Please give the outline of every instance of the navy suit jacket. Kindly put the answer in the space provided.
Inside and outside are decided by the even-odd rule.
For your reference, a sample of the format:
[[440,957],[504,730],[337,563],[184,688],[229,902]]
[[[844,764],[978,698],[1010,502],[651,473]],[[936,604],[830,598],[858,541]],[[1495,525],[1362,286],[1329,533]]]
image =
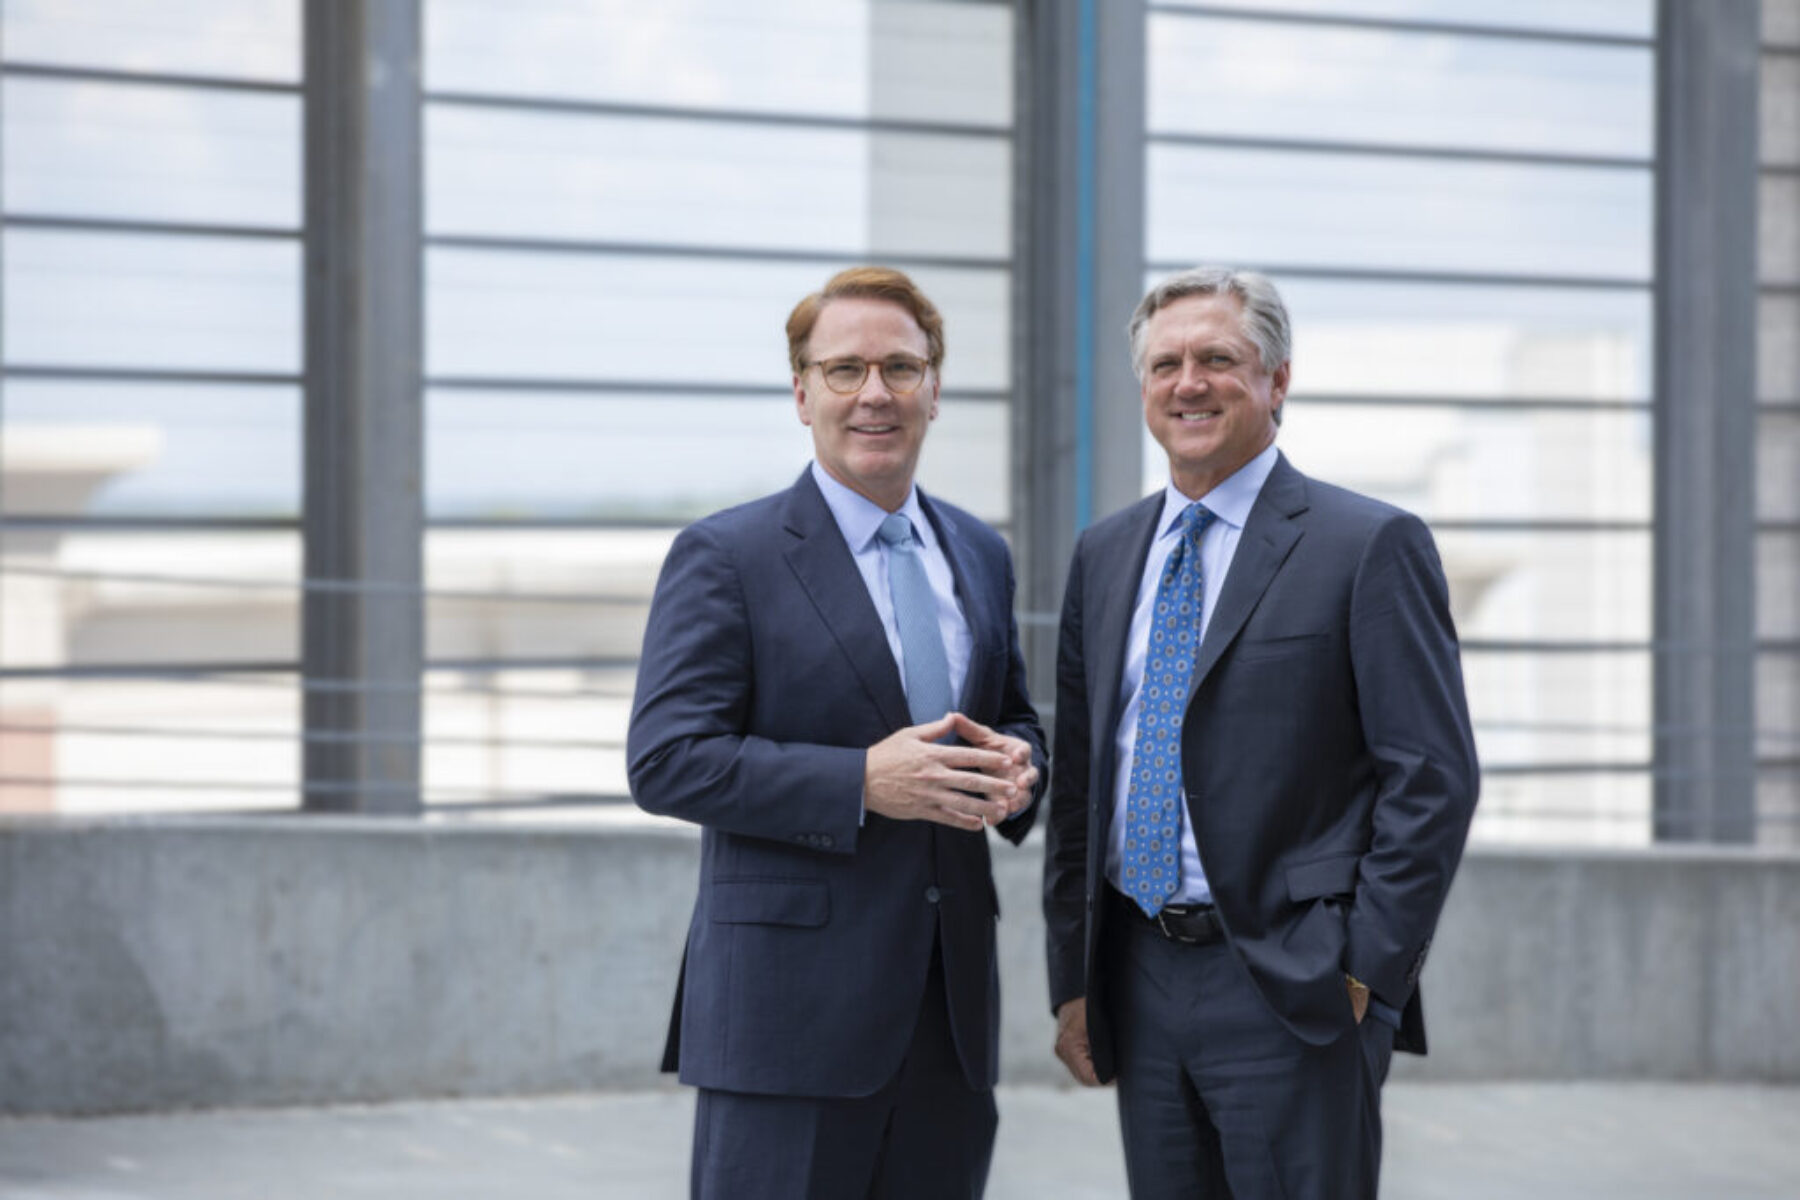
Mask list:
[[[898,667],[855,561],[809,470],[788,490],[708,517],[679,534],[664,564],[651,607],[627,744],[632,794],[642,808],[702,826],[700,880],[663,1067],[696,1086],[741,1092],[839,1097],[868,1095],[892,1078],[911,1039],[935,940],[940,942],[953,1033],[970,1086],[991,1087],[997,1076],[999,1002],[994,933],[998,910],[986,834],[862,813],[865,751],[911,721]],[[959,710],[985,725],[1029,741],[1042,772],[1043,737],[1029,700],[1012,611],[1014,588],[1010,556],[1000,536],[968,513],[919,495],[950,563],[973,643]],[[1025,836],[1038,811],[1035,803],[998,827],[1015,844]]]
[[[1352,974],[1403,1014],[1396,1047],[1423,1053],[1426,1039],[1416,982],[1473,817],[1478,771],[1445,581],[1429,530],[1409,513],[1303,476],[1282,456],[1252,507],[1201,647],[1182,731],[1183,788],[1201,859],[1232,948],[1282,1022],[1305,1043],[1326,1044],[1354,1025],[1343,976]],[[1059,645],[1055,753],[1045,893],[1052,1004],[1087,996],[1090,1042],[1102,1079],[1112,1075],[1111,1017],[1095,966],[1104,913],[1104,862],[1114,807],[1115,739],[1131,609],[1164,499],[1159,493],[1088,529],[1078,541],[1065,592]]]

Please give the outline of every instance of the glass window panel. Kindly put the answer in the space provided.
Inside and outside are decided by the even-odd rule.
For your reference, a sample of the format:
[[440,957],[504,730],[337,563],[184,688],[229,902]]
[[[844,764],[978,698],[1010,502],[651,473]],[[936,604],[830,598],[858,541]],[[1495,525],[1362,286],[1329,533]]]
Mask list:
[[1764,55],[1761,59],[1759,112],[1761,159],[1767,165],[1800,166],[1800,57],[1789,55]]
[[1647,521],[1651,514],[1650,414],[1637,412],[1462,409],[1330,404],[1309,405],[1301,394],[1288,400],[1279,441],[1285,453],[1307,473],[1402,506],[1428,519],[1559,519],[1609,521]]
[[[1563,398],[1611,401],[1647,401],[1650,392],[1651,294],[1649,290],[1409,284],[1374,281],[1345,282],[1276,276],[1294,328],[1293,393],[1297,401],[1311,394],[1405,395],[1426,398]],[[1146,288],[1162,276],[1160,272],[1146,278]]]
[[1643,763],[1651,759],[1652,657],[1648,652],[1578,653],[1492,652],[1464,647],[1462,660],[1480,760],[1485,768],[1578,763]]
[[145,72],[194,74],[277,82],[298,81],[301,71],[301,13],[299,0],[7,0],[4,9],[4,43],[6,61]]
[[911,135],[708,121],[528,113],[439,105],[427,109],[429,215],[432,232],[897,255],[912,253],[1006,257],[1010,238],[1010,147],[1003,138]]
[[298,372],[300,363],[300,250],[299,241],[81,233],[15,229],[4,236],[5,352],[9,364],[155,369],[201,369]]
[[1756,539],[1756,608],[1758,637],[1774,639],[1800,639],[1800,533],[1789,531],[1772,531],[1759,534]]
[[960,124],[1005,125],[1011,121],[1012,17],[1007,5],[863,0],[825,6],[808,0],[775,0],[750,6],[733,0],[700,0],[652,6],[620,0],[524,0],[499,6],[488,0],[429,0],[425,7],[425,71],[431,90],[695,108],[920,120]]
[[1757,362],[1757,394],[1761,400],[1780,403],[1800,401],[1800,296],[1764,293],[1758,299]]
[[1764,175],[1759,183],[1757,254],[1759,280],[1765,283],[1790,284],[1800,282],[1800,175]]
[[1556,44],[1532,40],[1445,35],[1153,13],[1148,27],[1149,127],[1154,132],[1225,134],[1244,137],[1322,139],[1422,146],[1645,157],[1652,153],[1652,54],[1648,48]]
[[1437,530],[1435,535],[1451,591],[1453,608],[1460,636],[1465,640],[1648,641],[1651,635],[1651,541],[1649,533],[1550,531],[1504,532]]
[[1653,778],[1649,770],[1548,775],[1488,775],[1483,778],[1481,796],[1470,834],[1472,845],[1532,845],[1616,847],[1644,847],[1652,843]]
[[11,78],[4,82],[4,202],[8,213],[294,227],[300,224],[300,99],[295,96],[233,93],[207,89]]
[[[533,799],[610,796],[625,802],[622,807],[523,809],[522,815],[562,822],[590,822],[642,816],[628,801],[624,740],[631,702],[631,671],[516,670],[430,672],[424,700],[425,742],[421,767],[425,803],[445,810],[483,801],[528,805]],[[584,553],[591,547],[569,544],[560,553]]]
[[0,512],[6,515],[204,515],[293,516],[299,509],[302,446],[300,393],[297,388],[15,380],[7,382],[0,405],[0,449],[5,466]]
[[1150,258],[1155,262],[1220,261],[1243,264],[1562,276],[1649,280],[1651,270],[1651,178],[1650,171],[1421,160],[1386,156],[1235,150],[1152,144],[1147,153],[1147,237]]
[[1800,45],[1800,0],[1761,0],[1762,39],[1765,44],[1789,46]]
[[[430,393],[428,411],[428,510],[434,518],[533,517],[685,521],[790,486],[812,455],[811,436],[797,418],[791,395],[704,397],[646,394],[578,395],[439,390]],[[946,392],[922,457],[919,481],[928,491],[1002,524],[1009,512],[1008,406],[1004,401],[970,400]]]
[[1790,765],[1764,767],[1759,774],[1756,788],[1758,819],[1757,842],[1759,846],[1791,851],[1800,848],[1800,770]]
[[[532,380],[545,379],[645,380],[747,386],[783,386],[790,378],[783,327],[793,304],[820,287],[838,268],[834,264],[739,262],[624,254],[527,254],[438,248],[427,253],[427,362],[430,375]],[[948,390],[1006,388],[1010,353],[1009,272],[996,269],[921,267],[908,272],[944,314],[948,350],[943,377]]]
[[[1421,21],[1488,27],[1500,27],[1633,37],[1651,37],[1655,21],[1653,0],[1514,0],[1504,5],[1488,0],[1331,0],[1232,0],[1232,7],[1246,10],[1313,15],[1328,11],[1331,16]],[[1176,7],[1201,0],[1169,0]]]
[[1764,521],[1800,521],[1800,413],[1762,413],[1759,418],[1757,433],[1757,516]]
[[8,680],[0,694],[0,778],[0,813],[47,812],[76,816],[118,813],[289,810],[298,807],[300,692],[294,674],[126,680],[67,677],[49,680]]
[[[1765,651],[1759,658],[1756,668],[1757,755],[1762,758],[1791,760],[1800,759],[1800,653]],[[1796,770],[1791,777],[1800,784],[1800,770]]]
[[294,532],[196,532],[170,531],[72,534],[62,539],[52,566],[63,575],[56,585],[64,618],[63,661],[73,664],[243,663],[297,660],[300,564],[300,537]]

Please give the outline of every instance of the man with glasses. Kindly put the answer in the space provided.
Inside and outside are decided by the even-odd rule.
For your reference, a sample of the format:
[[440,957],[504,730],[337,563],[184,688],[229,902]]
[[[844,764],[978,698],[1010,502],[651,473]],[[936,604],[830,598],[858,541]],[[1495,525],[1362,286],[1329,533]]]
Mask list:
[[1063,602],[1045,903],[1057,1054],[1082,1084],[1114,1081],[1133,1200],[1344,1200],[1376,1196],[1381,1142],[1379,1096],[1393,1049],[1425,1050],[1417,980],[1472,818],[1479,778],[1445,581],[1429,530],[1411,514],[1301,475],[1274,446],[1290,375],[1289,316],[1272,282],[1255,273],[1203,267],[1164,279],[1141,300],[1129,327],[1147,427],[1169,458],[1169,486],[1085,531],[1077,544]]
[[905,274],[882,267],[846,269],[795,307],[786,325],[798,417],[812,432],[815,459],[790,489],[698,521],[675,540],[658,581],[646,632],[627,751],[633,796],[642,808],[702,826],[701,876],[663,1068],[698,1087],[691,1194],[720,1200],[980,1197],[998,1122],[993,1099],[998,1050],[997,910],[986,828],[1018,843],[1032,823],[1044,758],[1012,615],[1014,588],[1009,552],[997,534],[964,511],[922,494],[913,480],[926,432],[938,409],[944,341],[940,314]]

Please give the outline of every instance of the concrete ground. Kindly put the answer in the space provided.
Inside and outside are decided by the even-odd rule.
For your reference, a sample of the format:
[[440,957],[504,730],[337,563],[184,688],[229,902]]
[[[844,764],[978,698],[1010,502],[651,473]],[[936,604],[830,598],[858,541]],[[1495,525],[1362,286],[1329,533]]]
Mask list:
[[[13,1200],[340,1200],[411,1198],[557,1200],[675,1200],[684,1196],[692,1096],[680,1090],[532,1098],[75,1119],[0,1118],[0,1199]],[[1800,1087],[1639,1084],[1488,1084],[1394,1083],[1386,1092],[1387,1146],[1383,1194],[1389,1200],[1792,1200],[1800,1197]],[[988,1200],[1115,1200],[1126,1195],[1110,1094],[1020,1086],[1000,1089],[1001,1126]]]

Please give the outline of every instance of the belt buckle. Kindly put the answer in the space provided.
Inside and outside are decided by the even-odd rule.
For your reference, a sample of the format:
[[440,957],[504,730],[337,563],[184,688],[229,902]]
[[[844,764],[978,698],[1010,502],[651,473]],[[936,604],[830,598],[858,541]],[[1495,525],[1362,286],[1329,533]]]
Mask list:
[[1155,918],[1159,928],[1166,938],[1181,944],[1198,945],[1200,940],[1196,937],[1183,936],[1174,931],[1167,923],[1168,905],[1158,911]]

